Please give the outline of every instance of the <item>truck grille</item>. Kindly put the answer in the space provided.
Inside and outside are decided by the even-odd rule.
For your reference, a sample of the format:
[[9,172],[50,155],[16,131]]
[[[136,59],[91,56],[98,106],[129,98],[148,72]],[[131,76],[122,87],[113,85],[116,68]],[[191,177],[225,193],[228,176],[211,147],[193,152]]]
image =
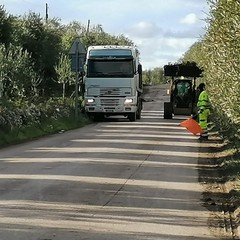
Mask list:
[[87,95],[91,96],[110,97],[119,97],[119,96],[123,97],[127,96],[131,96],[132,93],[131,88],[121,88],[115,87],[107,88],[103,88],[89,87],[87,90]]
[[118,106],[119,104],[119,99],[100,99],[101,105],[104,106]]
[[119,88],[103,88],[101,89],[100,90],[100,96],[120,96],[121,94],[121,92]]

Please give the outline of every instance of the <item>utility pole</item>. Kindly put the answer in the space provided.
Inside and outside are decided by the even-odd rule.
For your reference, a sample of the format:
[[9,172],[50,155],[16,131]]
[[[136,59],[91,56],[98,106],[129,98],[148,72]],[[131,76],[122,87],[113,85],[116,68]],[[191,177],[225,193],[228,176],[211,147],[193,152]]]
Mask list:
[[88,35],[90,26],[90,20],[88,20],[87,28],[86,35]]
[[45,19],[47,23],[48,20],[48,4],[46,2],[46,6]]

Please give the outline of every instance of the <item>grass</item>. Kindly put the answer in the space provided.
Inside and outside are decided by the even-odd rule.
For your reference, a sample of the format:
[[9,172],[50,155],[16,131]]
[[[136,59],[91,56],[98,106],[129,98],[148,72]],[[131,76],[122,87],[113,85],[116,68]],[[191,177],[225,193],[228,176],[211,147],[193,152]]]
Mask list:
[[219,166],[219,171],[220,181],[226,185],[229,192],[228,191],[228,196],[227,201],[229,208],[232,212],[236,211],[236,215],[240,218],[240,216],[238,213],[240,206],[240,156],[239,149],[236,149],[235,144],[230,142],[228,142],[228,144],[223,147],[222,151],[220,150],[219,154],[219,158],[217,162]]
[[82,127],[90,123],[91,121],[84,115],[80,115],[78,120],[77,122],[75,118],[73,114],[73,116],[56,119],[52,119],[52,118],[47,119],[40,124],[33,124],[33,125],[20,128],[16,128],[9,131],[6,131],[0,130],[0,147],[2,147],[13,144],[20,143],[24,141],[30,140],[51,134],[53,134],[61,131],[65,131]]

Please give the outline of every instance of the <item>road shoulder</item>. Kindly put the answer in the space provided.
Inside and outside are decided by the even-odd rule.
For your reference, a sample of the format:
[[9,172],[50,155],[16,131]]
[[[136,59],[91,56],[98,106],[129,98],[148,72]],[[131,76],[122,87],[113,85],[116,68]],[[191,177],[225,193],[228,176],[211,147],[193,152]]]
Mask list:
[[236,182],[232,181],[223,182],[223,178],[221,168],[221,162],[220,160],[223,156],[223,151],[225,143],[220,137],[216,135],[211,135],[208,142],[200,142],[199,154],[205,154],[207,158],[199,158],[198,164],[199,166],[199,181],[203,187],[203,204],[210,212],[209,222],[208,223],[211,230],[215,235],[222,235],[226,239],[240,239],[239,234],[238,225],[239,211],[234,205],[234,200],[231,193],[236,187]]

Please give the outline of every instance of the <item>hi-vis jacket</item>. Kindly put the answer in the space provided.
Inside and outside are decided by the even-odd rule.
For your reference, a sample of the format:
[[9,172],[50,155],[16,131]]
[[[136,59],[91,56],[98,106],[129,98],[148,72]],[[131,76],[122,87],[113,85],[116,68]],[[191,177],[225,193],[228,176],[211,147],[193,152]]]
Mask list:
[[207,92],[205,90],[201,92],[198,99],[197,105],[198,109],[202,110],[209,109],[210,109],[210,104]]

